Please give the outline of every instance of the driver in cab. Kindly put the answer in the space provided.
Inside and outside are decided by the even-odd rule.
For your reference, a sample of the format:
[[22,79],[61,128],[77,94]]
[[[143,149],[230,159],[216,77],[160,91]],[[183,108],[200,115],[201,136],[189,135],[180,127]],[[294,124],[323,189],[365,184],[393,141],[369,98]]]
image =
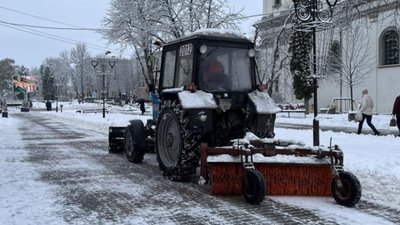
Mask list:
[[209,60],[209,62],[204,64],[203,67],[201,79],[204,89],[210,91],[222,90],[222,91],[230,89],[230,82],[228,77],[224,72],[224,68],[222,64],[217,58],[212,58],[214,59]]

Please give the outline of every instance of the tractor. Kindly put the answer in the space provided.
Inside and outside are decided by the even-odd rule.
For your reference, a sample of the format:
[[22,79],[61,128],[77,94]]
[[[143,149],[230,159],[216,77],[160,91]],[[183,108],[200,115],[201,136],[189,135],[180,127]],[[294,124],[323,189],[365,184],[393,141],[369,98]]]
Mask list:
[[[332,193],[347,206],[355,205],[361,197],[361,186],[353,175],[342,176],[343,156],[341,150],[336,147],[314,149],[292,143],[283,144],[274,139],[275,114],[281,110],[269,96],[256,74],[255,53],[254,44],[246,38],[234,32],[226,32],[203,30],[165,44],[162,49],[160,74],[157,92],[152,93],[153,109],[159,113],[153,113],[153,119],[144,124],[141,120],[131,120],[127,127],[110,127],[109,136],[109,152],[115,152],[124,149],[128,160],[134,163],[141,163],[145,153],[155,150],[159,167],[165,177],[174,181],[189,181],[196,173],[196,169],[200,166],[202,177],[214,183],[212,189],[215,193],[236,194],[242,191],[247,201],[254,204],[261,202],[267,193],[266,188],[270,186],[272,193],[283,194],[304,193],[297,190],[305,188],[305,195],[330,195],[332,182]],[[303,164],[299,166],[282,163],[273,166],[269,163],[253,164],[253,154],[261,154],[267,157],[273,157],[280,154],[297,156],[316,157],[318,161],[317,165]],[[208,163],[206,159],[215,154],[230,154],[241,159],[236,164],[226,163]],[[262,140],[273,140],[261,143],[251,142],[233,147],[234,142],[241,143],[247,133],[252,133]],[[310,177],[315,177],[316,182],[325,181],[324,185],[312,185],[321,187],[313,192],[307,193],[312,189],[299,184],[310,183]],[[289,187],[266,185],[273,185],[272,181],[286,180],[285,174],[293,175],[289,180],[297,184],[283,182]],[[266,181],[265,176],[276,176]],[[285,189],[294,191],[290,192],[280,192]],[[298,174],[305,174],[300,179]],[[325,158],[324,164],[320,161]]]
[[135,163],[140,163],[145,153],[155,148],[160,168],[165,176],[172,180],[179,181],[188,180],[195,172],[199,164],[201,143],[206,143],[210,146],[221,146],[229,144],[231,140],[243,138],[246,132],[250,131],[261,137],[274,138],[274,125],[276,113],[280,110],[265,91],[264,86],[259,83],[255,73],[255,53],[254,44],[249,40],[233,32],[227,33],[198,32],[163,45],[161,60],[161,68],[157,93],[159,100],[159,115],[145,124],[140,120],[132,120],[126,128],[116,127],[110,127],[110,152],[117,151],[123,147],[127,154],[128,160]]

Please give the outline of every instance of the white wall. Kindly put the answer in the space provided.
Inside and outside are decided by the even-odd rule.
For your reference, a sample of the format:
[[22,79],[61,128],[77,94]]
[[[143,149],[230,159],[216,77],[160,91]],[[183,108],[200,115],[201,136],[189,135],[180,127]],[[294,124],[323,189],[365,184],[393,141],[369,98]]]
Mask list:
[[[375,60],[372,71],[368,75],[364,82],[353,88],[354,101],[359,102],[361,98],[361,91],[364,89],[368,89],[371,96],[374,100],[375,104],[375,112],[381,114],[387,114],[391,113],[392,108],[395,97],[400,94],[400,65],[385,67],[379,67],[379,39],[382,32],[393,24],[392,22],[393,18],[387,13],[384,14],[380,14],[377,20],[368,19],[368,32],[370,40],[370,54],[374,54]],[[331,103],[333,98],[340,97],[340,89],[338,83],[324,80],[319,81],[320,86],[318,89],[318,108],[322,108],[326,107]],[[264,0],[263,10],[265,14],[269,14],[273,12],[287,8],[293,4],[291,0],[282,0],[282,7],[279,9],[272,7],[273,0]],[[348,86],[344,85],[342,91],[344,97],[350,97],[350,90]],[[289,96],[289,90],[285,90],[285,96]],[[288,102],[294,99],[288,97]],[[340,40],[336,35],[335,40]]]

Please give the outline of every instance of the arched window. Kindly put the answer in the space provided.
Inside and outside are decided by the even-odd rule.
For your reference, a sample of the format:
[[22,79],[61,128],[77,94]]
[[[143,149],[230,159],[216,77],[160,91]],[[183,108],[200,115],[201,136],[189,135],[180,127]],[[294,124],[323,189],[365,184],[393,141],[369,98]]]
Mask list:
[[388,29],[382,33],[380,44],[381,50],[381,59],[380,61],[381,65],[392,65],[399,64],[399,35],[397,31],[393,29]]

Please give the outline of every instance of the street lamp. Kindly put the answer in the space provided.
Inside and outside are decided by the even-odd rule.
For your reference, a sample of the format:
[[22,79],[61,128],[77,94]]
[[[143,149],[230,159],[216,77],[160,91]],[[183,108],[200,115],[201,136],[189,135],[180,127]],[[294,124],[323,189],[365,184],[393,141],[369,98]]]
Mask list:
[[[103,92],[102,90],[103,106],[103,118],[105,118],[105,80],[106,73],[108,72],[107,70],[107,66],[104,61],[106,60],[101,60],[100,70],[96,70],[96,68],[99,64],[99,61],[97,60],[92,60],[91,63],[97,74],[98,72],[102,77],[102,86]],[[116,64],[117,63],[113,60],[108,60],[108,64],[112,71]],[[105,55],[109,54],[109,51],[107,51]]]
[[333,9],[337,3],[337,0],[293,0],[295,11],[296,17],[301,21],[302,31],[307,32],[312,32],[313,44],[313,77],[314,97],[314,108],[313,131],[313,145],[318,147],[320,143],[319,138],[319,127],[317,99],[318,80],[316,62],[316,34],[317,28],[321,28],[326,27],[327,23],[329,25],[333,15]]
[[55,95],[56,101],[56,112],[58,112],[58,101],[59,93],[59,89],[61,86],[57,83],[56,82],[55,89],[56,87],[55,93],[56,91],[56,97]]

